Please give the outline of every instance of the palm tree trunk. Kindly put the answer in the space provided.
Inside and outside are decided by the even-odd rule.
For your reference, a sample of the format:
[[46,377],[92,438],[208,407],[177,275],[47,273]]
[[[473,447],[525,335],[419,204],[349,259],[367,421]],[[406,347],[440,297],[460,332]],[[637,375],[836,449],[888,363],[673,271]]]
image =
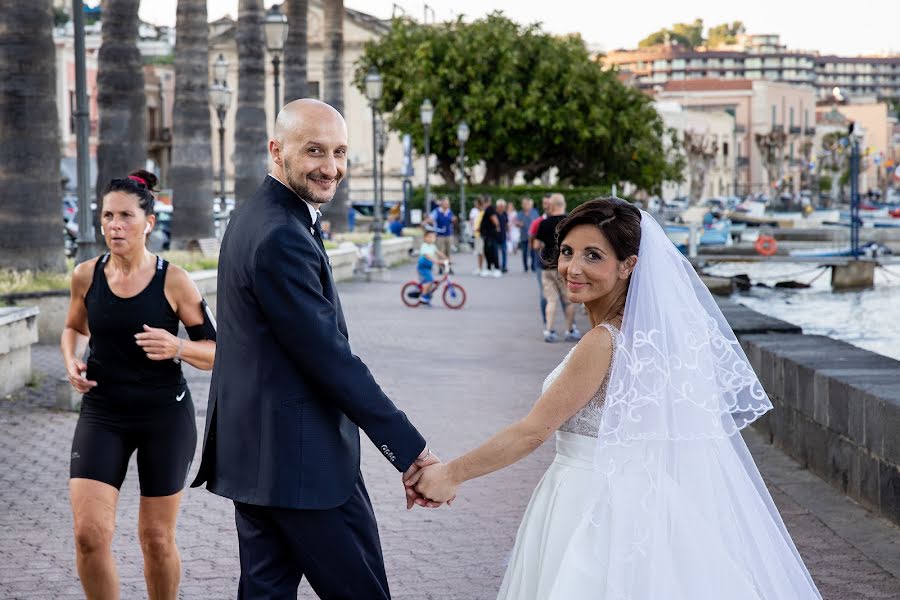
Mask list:
[[61,214],[61,188],[59,134],[56,100],[56,55],[52,36],[53,14],[51,0],[32,0],[25,2],[14,0],[0,0],[0,70],[3,74],[3,83],[0,87],[0,268],[64,271],[65,266]]
[[307,52],[308,48],[307,28],[308,0],[286,0],[287,14],[289,25],[288,36],[284,50],[285,81],[284,90],[284,99],[285,103],[296,99],[309,97]]
[[237,106],[234,137],[235,203],[239,206],[251,198],[267,173],[268,162],[265,99],[265,44],[263,26],[263,0],[240,0],[237,30],[237,41],[239,68]]
[[[324,0],[324,76],[323,99],[346,117],[344,107],[343,46],[343,31],[344,11],[343,0]],[[350,172],[349,161],[343,182],[339,186],[332,201],[322,207],[323,215],[331,222],[333,231],[346,231],[348,223]]]
[[139,19],[138,14],[140,0],[106,0],[103,7],[102,43],[98,55],[98,69],[97,84],[99,119],[99,129],[97,153],[97,174],[96,189],[98,209],[94,214],[95,231],[101,244],[104,238],[100,235],[99,208],[103,191],[110,179],[124,177],[132,170],[144,167],[147,158],[146,143],[146,101],[142,59],[137,47]]
[[170,171],[170,182],[173,192],[172,245],[177,248],[185,248],[191,240],[214,237],[211,126],[208,89],[209,78],[207,9],[205,0],[178,0],[176,15],[175,81],[172,165]]

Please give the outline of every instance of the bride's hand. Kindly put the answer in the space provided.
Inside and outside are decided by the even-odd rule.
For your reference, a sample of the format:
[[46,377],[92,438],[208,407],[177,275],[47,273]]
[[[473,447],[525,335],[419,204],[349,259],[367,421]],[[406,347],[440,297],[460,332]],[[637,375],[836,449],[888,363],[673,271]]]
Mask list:
[[420,469],[406,481],[406,485],[414,487],[416,491],[426,498],[436,502],[448,502],[454,499],[460,482],[454,480],[451,469],[448,464],[439,463]]

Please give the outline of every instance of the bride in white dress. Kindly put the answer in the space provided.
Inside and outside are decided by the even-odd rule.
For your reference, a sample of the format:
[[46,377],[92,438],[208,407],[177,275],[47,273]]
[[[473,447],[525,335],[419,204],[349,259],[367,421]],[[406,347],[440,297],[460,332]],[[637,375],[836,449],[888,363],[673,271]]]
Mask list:
[[580,205],[557,227],[558,246],[548,253],[567,285],[568,300],[586,305],[593,327],[546,379],[541,396],[527,416],[499,432],[476,449],[452,461],[420,469],[406,481],[425,497],[436,502],[451,500],[462,482],[496,471],[525,457],[555,433],[557,454],[535,491],[522,521],[498,598],[507,600],[801,600],[822,598],[791,540],[739,432],[772,407],[734,335],[705,286],[652,217],[622,200],[607,197]]

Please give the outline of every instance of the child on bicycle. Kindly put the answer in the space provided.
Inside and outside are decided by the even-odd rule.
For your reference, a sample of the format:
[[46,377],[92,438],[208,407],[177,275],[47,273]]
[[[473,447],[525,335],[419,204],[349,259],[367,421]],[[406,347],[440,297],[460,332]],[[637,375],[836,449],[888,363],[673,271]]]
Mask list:
[[417,269],[422,290],[422,294],[420,298],[421,303],[430,305],[431,295],[435,287],[433,274],[432,270],[435,262],[448,260],[448,258],[436,248],[436,231],[433,227],[426,225],[423,238],[423,242],[420,248]]

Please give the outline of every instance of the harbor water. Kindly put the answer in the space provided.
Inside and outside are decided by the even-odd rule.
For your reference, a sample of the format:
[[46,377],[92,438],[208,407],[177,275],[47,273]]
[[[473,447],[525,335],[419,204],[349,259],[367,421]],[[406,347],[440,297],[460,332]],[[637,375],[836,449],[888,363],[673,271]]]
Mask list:
[[[798,263],[721,263],[709,266],[703,271],[711,275],[728,276],[747,274],[754,285],[750,290],[733,294],[732,299],[756,311],[800,326],[805,333],[823,335],[896,359],[900,361],[900,264],[876,268],[874,288],[870,290],[833,292],[830,285],[831,271],[814,265]],[[773,288],[776,282],[783,281],[809,282],[818,276],[808,289]],[[771,287],[755,285],[764,284]]]

